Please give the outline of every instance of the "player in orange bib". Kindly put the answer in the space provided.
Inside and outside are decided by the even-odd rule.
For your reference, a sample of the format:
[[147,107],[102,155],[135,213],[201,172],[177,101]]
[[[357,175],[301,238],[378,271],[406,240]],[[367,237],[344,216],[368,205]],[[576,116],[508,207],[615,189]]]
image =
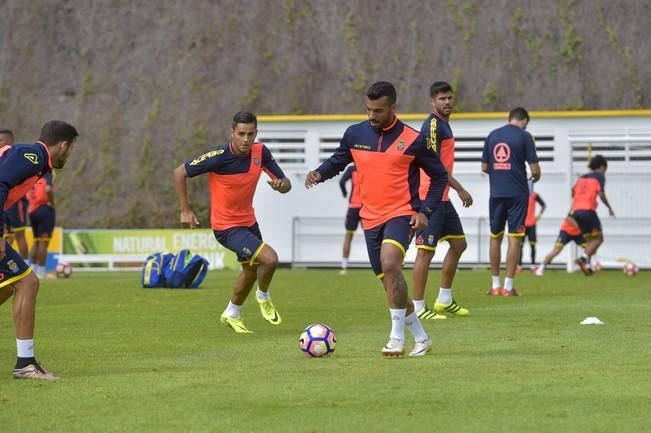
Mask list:
[[255,141],[257,134],[257,117],[250,112],[237,112],[233,119],[230,143],[218,147],[178,166],[174,173],[176,190],[180,208],[180,220],[182,227],[197,228],[200,222],[189,204],[187,189],[187,178],[207,173],[210,192],[211,216],[211,225],[215,237],[220,244],[236,253],[242,269],[235,282],[230,301],[220,318],[221,323],[231,328],[237,333],[251,333],[240,317],[240,309],[257,280],[256,298],[263,318],[272,325],[279,325],[282,320],[270,298],[269,287],[278,264],[278,256],[274,249],[263,241],[252,204],[258,181],[263,171],[271,178],[267,183],[274,190],[284,194],[291,190],[291,183],[277,164],[268,148],[264,144]]
[[585,240],[580,230],[571,217],[567,217],[563,221],[560,227],[560,230],[552,251],[548,253],[543,262],[536,268],[534,272],[536,276],[544,276],[544,270],[563,249],[565,245],[572,241],[584,249],[586,245]]
[[608,164],[606,158],[601,155],[596,155],[590,161],[589,166],[591,172],[583,175],[577,180],[572,190],[573,201],[571,215],[577,223],[587,242],[583,255],[579,257],[575,261],[585,275],[592,275],[592,270],[590,264],[590,259],[596,252],[603,242],[603,236],[602,225],[596,213],[598,196],[608,209],[610,215],[614,218],[615,214],[605,194],[605,174]]
[[[402,272],[403,259],[415,231],[426,228],[428,218],[440,204],[443,191],[447,184],[447,174],[436,152],[427,146],[422,134],[401,122],[396,115],[396,89],[390,82],[380,81],[371,85],[367,91],[366,107],[369,120],[348,127],[337,150],[317,169],[309,172],[304,183],[307,189],[336,175],[354,160],[359,176],[359,186],[362,205],[360,215],[365,236],[369,258],[374,273],[381,279],[386,292],[392,325],[388,342],[380,352],[385,356],[401,356],[405,350],[405,327],[414,335],[415,345],[409,356],[415,357],[422,356],[431,350],[432,341],[424,330],[408,294],[407,285]],[[425,200],[421,201],[418,195],[421,167],[432,180]]]

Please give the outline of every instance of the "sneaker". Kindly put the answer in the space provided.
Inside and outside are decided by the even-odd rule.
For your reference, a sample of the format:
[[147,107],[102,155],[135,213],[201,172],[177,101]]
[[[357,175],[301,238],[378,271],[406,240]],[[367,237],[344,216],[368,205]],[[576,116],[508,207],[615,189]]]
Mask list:
[[424,356],[431,351],[432,341],[430,337],[425,340],[421,341],[416,341],[414,348],[409,354],[409,357],[419,357]]
[[382,355],[389,357],[399,357],[403,355],[405,350],[404,345],[404,341],[397,338],[390,337],[388,342],[382,349]]
[[523,270],[523,268],[519,265],[517,265],[515,271],[517,273],[521,273]]
[[439,320],[448,318],[444,314],[440,314],[439,315],[437,311],[430,310],[429,308],[425,307],[424,308],[418,311],[417,310],[417,315],[420,320]]
[[591,268],[587,262],[583,257],[578,257],[580,258],[575,259],[574,263],[577,265],[586,276],[591,276],[593,272]]
[[487,295],[494,296],[502,296],[504,289],[499,287],[497,288],[493,288],[486,293]]
[[223,313],[220,318],[220,322],[226,326],[230,327],[237,333],[254,333],[248,329],[240,318],[232,318]]
[[544,276],[544,272],[542,268],[540,267],[538,267],[533,271],[535,276],[540,276],[538,277]]
[[501,297],[502,296],[519,296],[519,293],[514,289],[510,290],[502,289]]
[[42,380],[55,381],[60,378],[54,374],[43,369],[38,363],[35,362],[19,369],[13,369],[13,379],[33,379]]
[[450,304],[445,304],[439,303],[437,298],[434,305],[434,310],[438,313],[442,313],[446,312],[449,313],[454,314],[461,317],[469,315],[469,310],[461,307],[456,303],[453,298]]
[[271,300],[266,301],[262,301],[257,299],[260,309],[262,315],[264,319],[268,322],[273,325],[277,325],[281,324],[282,320]]

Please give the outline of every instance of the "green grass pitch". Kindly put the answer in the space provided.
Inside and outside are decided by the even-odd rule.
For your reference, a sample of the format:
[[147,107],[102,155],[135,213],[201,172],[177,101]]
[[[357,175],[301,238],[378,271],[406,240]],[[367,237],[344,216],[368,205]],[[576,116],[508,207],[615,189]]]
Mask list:
[[[253,298],[243,305],[242,318],[255,334],[237,335],[217,322],[228,300],[235,271],[211,272],[200,290],[147,290],[140,288],[138,273],[77,273],[70,279],[42,282],[37,315],[36,354],[43,365],[62,376],[58,383],[13,380],[10,373],[16,358],[10,301],[0,307],[0,431],[4,433],[51,432],[320,432],[488,432],[613,433],[651,431],[651,350],[649,309],[651,271],[632,278],[615,271],[604,271],[592,277],[549,270],[542,279],[523,272],[515,282],[520,298],[495,298],[484,295],[490,282],[488,270],[463,270],[458,273],[454,291],[457,303],[470,309],[470,317],[427,322],[425,326],[435,342],[432,354],[420,359],[383,359],[379,352],[388,337],[390,322],[383,290],[369,270],[354,270],[341,277],[336,270],[278,270],[272,286],[272,297],[284,320],[277,328],[262,320]],[[331,358],[309,359],[298,350],[298,337],[305,326],[321,320],[336,330],[337,350]],[[431,271],[427,297],[429,305],[438,292],[438,271]],[[606,324],[587,326],[578,323],[588,316],[597,316]]]

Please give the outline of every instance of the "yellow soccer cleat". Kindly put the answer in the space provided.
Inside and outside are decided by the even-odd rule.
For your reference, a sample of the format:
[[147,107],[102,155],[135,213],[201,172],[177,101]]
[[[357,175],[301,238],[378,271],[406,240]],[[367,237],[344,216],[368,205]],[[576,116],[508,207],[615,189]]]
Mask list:
[[237,333],[254,333],[248,329],[240,318],[232,318],[223,313],[220,318],[220,322],[225,325],[233,329]]
[[434,305],[434,309],[438,314],[446,313],[450,313],[461,317],[469,315],[469,310],[461,307],[456,303],[453,298],[450,304],[445,304],[439,303],[437,298]]
[[443,314],[439,314],[435,311],[429,309],[429,308],[425,307],[424,308],[416,312],[419,319],[422,320],[438,320],[445,319],[448,317]]
[[268,322],[273,325],[277,325],[281,324],[282,320],[271,300],[266,301],[262,301],[259,299],[257,299],[260,309],[262,315],[264,319]]

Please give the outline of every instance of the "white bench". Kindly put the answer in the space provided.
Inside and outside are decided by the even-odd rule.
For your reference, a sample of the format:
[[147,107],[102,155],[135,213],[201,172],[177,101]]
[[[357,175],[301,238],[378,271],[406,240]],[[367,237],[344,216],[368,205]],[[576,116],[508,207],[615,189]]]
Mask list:
[[[70,263],[76,271],[83,271],[130,270],[140,270],[148,255],[142,254],[58,254],[58,260]],[[91,264],[96,265],[104,265],[102,266],[82,266]],[[137,267],[132,265],[138,263]],[[120,263],[122,266],[115,266]]]

